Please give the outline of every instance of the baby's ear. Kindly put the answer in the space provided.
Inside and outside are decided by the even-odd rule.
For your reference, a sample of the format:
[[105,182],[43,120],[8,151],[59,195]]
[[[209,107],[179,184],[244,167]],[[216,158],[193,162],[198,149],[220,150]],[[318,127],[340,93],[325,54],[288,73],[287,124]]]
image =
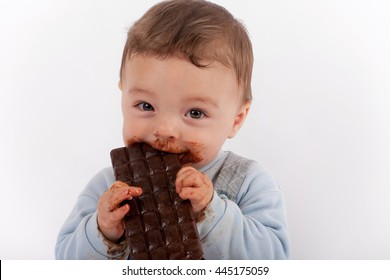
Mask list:
[[122,83],[121,78],[118,83],[118,87],[120,90],[121,92],[122,90]]
[[228,134],[228,138],[233,138],[237,133],[243,124],[246,118],[249,111],[251,105],[251,101],[246,101],[241,107],[238,111],[234,121],[232,129],[229,135]]

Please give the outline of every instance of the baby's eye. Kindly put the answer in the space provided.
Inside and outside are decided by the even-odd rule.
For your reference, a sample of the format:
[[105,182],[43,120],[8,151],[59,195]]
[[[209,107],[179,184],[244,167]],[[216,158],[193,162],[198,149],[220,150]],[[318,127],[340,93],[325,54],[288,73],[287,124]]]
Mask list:
[[145,102],[141,102],[135,106],[137,107],[141,110],[146,111],[154,111],[154,110],[153,106],[149,103]]
[[203,113],[201,110],[197,109],[192,109],[186,113],[186,116],[188,116],[194,119],[200,119],[204,117],[205,117],[204,111]]

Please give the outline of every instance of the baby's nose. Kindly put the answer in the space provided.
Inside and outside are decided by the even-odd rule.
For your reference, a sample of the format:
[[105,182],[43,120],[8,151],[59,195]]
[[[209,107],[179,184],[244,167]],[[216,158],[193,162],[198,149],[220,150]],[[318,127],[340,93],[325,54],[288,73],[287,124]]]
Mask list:
[[176,139],[179,138],[179,129],[180,131],[178,124],[174,120],[167,118],[165,118],[155,123],[153,134],[156,138],[172,139]]

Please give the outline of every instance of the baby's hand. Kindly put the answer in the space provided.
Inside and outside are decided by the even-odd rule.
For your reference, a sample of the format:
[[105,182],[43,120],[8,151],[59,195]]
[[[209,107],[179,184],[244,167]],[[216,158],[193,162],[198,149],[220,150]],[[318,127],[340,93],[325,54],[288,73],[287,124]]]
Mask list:
[[208,176],[204,174],[192,167],[187,166],[179,170],[176,177],[176,191],[182,200],[186,200],[186,199],[190,200],[195,218],[203,211],[210,202],[213,196],[214,191],[212,182]]
[[124,225],[122,220],[127,213],[130,209],[130,207],[127,203],[120,207],[120,203],[126,200],[132,199],[132,197],[140,196],[142,193],[142,189],[137,187],[131,187],[124,183],[119,181],[115,181],[112,185],[107,191],[103,193],[99,200],[97,208],[97,215],[98,225],[101,232],[109,241],[115,242],[123,235],[124,231]]

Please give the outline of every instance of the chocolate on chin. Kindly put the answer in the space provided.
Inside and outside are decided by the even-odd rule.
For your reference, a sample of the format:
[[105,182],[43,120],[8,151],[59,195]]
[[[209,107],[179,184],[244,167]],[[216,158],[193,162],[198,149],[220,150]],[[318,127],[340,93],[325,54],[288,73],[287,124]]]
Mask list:
[[178,154],[167,153],[155,149],[145,143],[136,143],[129,146],[115,149],[111,151],[111,159],[116,180],[122,181],[131,186],[141,187],[143,191],[142,195],[125,202],[130,204],[130,210],[124,219],[128,244],[130,250],[129,259],[202,259],[203,253],[194,217],[191,210],[189,201],[183,201],[177,194],[175,190],[175,183],[176,175],[181,167]]

